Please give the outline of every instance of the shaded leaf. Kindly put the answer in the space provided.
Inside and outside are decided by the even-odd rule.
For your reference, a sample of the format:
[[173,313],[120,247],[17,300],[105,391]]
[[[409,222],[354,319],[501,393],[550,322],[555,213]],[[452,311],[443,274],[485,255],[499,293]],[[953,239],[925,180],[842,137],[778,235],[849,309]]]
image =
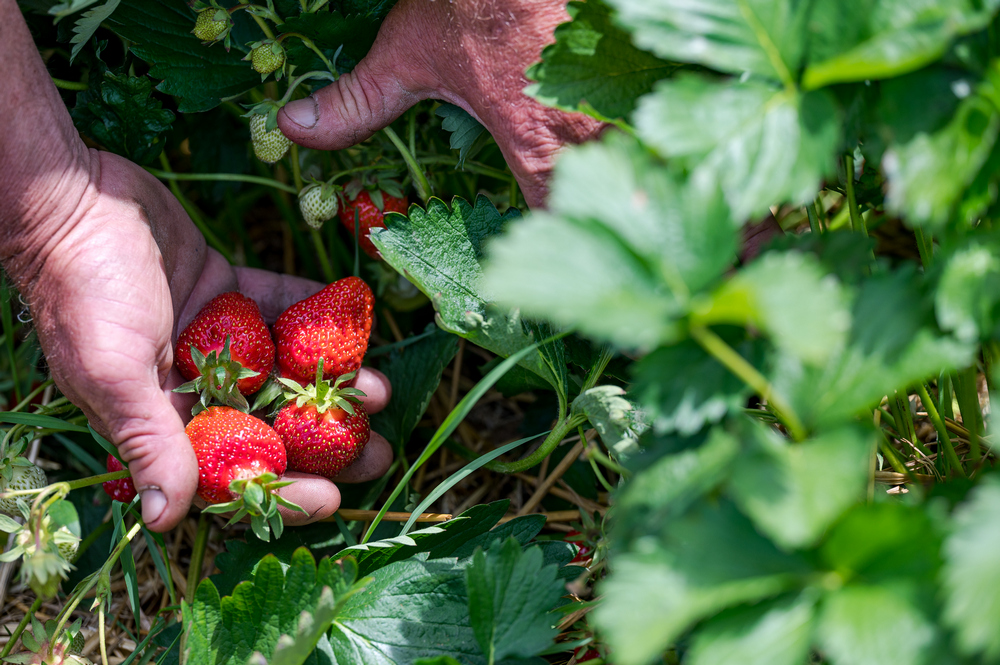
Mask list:
[[550,613],[562,594],[563,584],[556,578],[556,567],[544,564],[541,550],[535,546],[524,550],[516,539],[510,537],[499,547],[493,547],[487,552],[477,551],[465,572],[467,585],[470,622],[480,648],[491,662],[512,656],[525,658],[536,655],[550,646],[558,631],[553,625],[558,620]]
[[102,77],[96,77],[89,89],[77,95],[77,104],[70,112],[78,129],[111,151],[140,164],[148,164],[158,156],[164,147],[165,139],[162,135],[169,131],[175,116],[171,111],[163,109],[160,101],[152,97],[152,83],[148,78],[114,74],[106,71]]
[[241,60],[243,53],[235,49],[227,53],[220,45],[210,47],[202,44],[191,32],[196,16],[183,0],[124,0],[107,22],[116,33],[132,42],[131,50],[137,56],[150,64],[149,76],[162,80],[156,87],[162,92],[178,97],[178,110],[183,113],[205,111],[215,107],[224,99],[238,95],[261,83],[259,74]]
[[569,111],[591,112],[600,118],[627,118],[635,107],[637,99],[650,91],[656,81],[666,77],[677,67],[633,46],[629,34],[613,23],[610,10],[603,2],[591,0],[587,2],[571,2],[568,8],[572,21],[556,27],[554,36],[556,41],[542,50],[541,61],[528,68],[526,76],[535,83],[529,85],[524,92],[545,104]]
[[466,160],[474,156],[490,138],[484,127],[464,109],[451,104],[443,104],[435,110],[435,114],[443,119],[441,128],[450,133],[449,145],[452,150],[459,150],[457,169],[462,169]]

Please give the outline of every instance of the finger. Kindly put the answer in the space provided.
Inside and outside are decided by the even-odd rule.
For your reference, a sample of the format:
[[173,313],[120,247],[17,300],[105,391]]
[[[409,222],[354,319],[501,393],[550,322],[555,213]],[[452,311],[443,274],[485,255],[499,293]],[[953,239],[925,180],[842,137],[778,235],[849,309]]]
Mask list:
[[320,476],[296,472],[288,472],[283,476],[283,480],[293,480],[292,484],[279,489],[278,493],[281,497],[302,507],[306,512],[295,511],[283,507],[279,507],[284,524],[291,526],[305,524],[327,518],[339,508],[341,499],[339,491],[334,483],[327,479]]
[[259,269],[238,267],[236,273],[240,292],[256,301],[266,322],[271,325],[285,309],[321,290],[325,284],[308,279]]
[[422,58],[413,49],[420,40],[404,35],[399,24],[404,12],[396,11],[386,18],[370,51],[353,70],[309,97],[288,103],[278,114],[278,124],[283,133],[293,141],[307,147],[330,150],[338,150],[355,145],[388,125],[417,102],[429,96],[430,86],[419,84],[409,73],[410,67],[419,71]]
[[368,367],[362,367],[351,385],[365,393],[361,400],[369,414],[377,413],[385,408],[391,398],[392,390],[389,380],[381,371]]
[[184,423],[165,392],[157,388],[148,389],[136,386],[136,390],[125,390],[117,396],[116,414],[103,419],[89,408],[85,410],[98,431],[116,445],[132,476],[134,486],[141,497],[140,505],[145,525],[153,531],[161,532],[171,529],[186,516],[198,483],[198,465],[192,447],[184,431]]
[[360,457],[346,469],[332,480],[339,483],[355,483],[366,482],[380,477],[386,473],[392,463],[393,455],[392,447],[385,438],[375,432],[371,432],[369,441],[363,449]]

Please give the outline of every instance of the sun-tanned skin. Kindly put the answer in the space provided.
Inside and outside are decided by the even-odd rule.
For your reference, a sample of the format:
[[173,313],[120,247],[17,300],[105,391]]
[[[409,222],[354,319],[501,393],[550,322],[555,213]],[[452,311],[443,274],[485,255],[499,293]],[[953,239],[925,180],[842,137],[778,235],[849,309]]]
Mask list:
[[[231,267],[207,246],[181,206],[156,179],[125,159],[85,148],[35,48],[14,0],[0,0],[0,62],[5,63],[0,113],[0,260],[26,299],[50,367],[59,386],[118,447],[132,470],[147,524],[159,532],[173,527],[187,512],[197,484],[196,461],[182,430],[191,397],[169,392],[182,381],[172,366],[172,339],[214,295],[237,288],[259,302],[266,320],[272,321],[287,306],[322,287],[297,278]],[[387,18],[370,53],[353,72],[309,98],[291,103],[279,114],[279,126],[292,139],[307,147],[338,149],[355,144],[386,125],[421,98],[439,98],[463,107],[483,123],[499,144],[531,207],[542,206],[554,157],[564,145],[594,138],[603,127],[591,118],[543,107],[523,94],[525,67],[537,60],[557,24],[566,20],[565,0],[400,0]],[[282,493],[308,510],[311,515],[286,514],[288,524],[329,516],[340,504],[336,486],[325,479],[288,474],[299,480]],[[348,483],[382,475],[391,462],[391,447],[374,432],[362,458],[337,479]],[[384,376],[365,368],[357,379],[371,414],[388,403],[390,387]]]
[[547,181],[556,154],[565,144],[582,142],[597,136],[604,126],[588,116],[563,112],[544,106],[523,94],[523,88],[529,83],[522,72],[538,59],[544,46],[553,41],[554,27],[568,19],[565,0],[400,0],[381,26],[377,40],[364,60],[350,73],[306,99],[292,102],[279,115],[279,126],[288,137],[304,146],[325,149],[340,149],[354,145],[390,123],[419,100],[431,98],[444,100],[464,108],[491,131],[520,185],[529,207],[543,206]]

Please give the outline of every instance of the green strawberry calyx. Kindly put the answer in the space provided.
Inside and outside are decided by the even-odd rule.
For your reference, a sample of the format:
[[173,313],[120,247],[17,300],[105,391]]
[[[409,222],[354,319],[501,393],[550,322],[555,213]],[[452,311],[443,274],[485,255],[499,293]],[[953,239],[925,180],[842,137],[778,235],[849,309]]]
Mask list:
[[360,397],[364,397],[366,393],[356,388],[344,385],[356,377],[357,371],[339,376],[331,383],[323,378],[323,358],[319,359],[314,383],[304,387],[293,379],[281,378],[277,379],[286,389],[283,394],[286,403],[294,401],[297,407],[314,406],[318,413],[324,413],[328,410],[336,408],[344,411],[351,415],[355,414],[354,404],[361,404]]
[[255,477],[234,479],[229,486],[229,490],[236,498],[232,501],[208,506],[204,511],[210,513],[234,513],[226,526],[231,525],[249,516],[252,529],[260,540],[268,542],[272,531],[275,538],[280,538],[283,531],[283,523],[278,507],[282,506],[290,510],[307,513],[302,507],[278,495],[276,490],[289,485],[294,481],[280,481],[277,475],[271,472],[266,472]]
[[213,404],[229,406],[246,413],[250,411],[247,399],[238,391],[238,382],[243,379],[257,376],[259,373],[244,366],[232,358],[230,347],[232,339],[227,335],[221,351],[211,351],[207,356],[192,344],[191,349],[192,359],[199,373],[198,377],[174,389],[177,393],[200,393],[200,400],[192,409],[192,415],[196,415]]
[[397,174],[391,171],[379,171],[365,174],[361,177],[353,180],[344,187],[345,195],[353,202],[362,191],[367,191],[372,202],[380,212],[384,212],[384,194],[401,199],[405,195],[402,184],[395,179]]

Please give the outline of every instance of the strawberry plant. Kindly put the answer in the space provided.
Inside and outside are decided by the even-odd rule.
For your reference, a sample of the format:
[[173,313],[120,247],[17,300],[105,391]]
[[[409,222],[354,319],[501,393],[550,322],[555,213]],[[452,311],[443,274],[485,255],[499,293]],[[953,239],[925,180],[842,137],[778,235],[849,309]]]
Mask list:
[[[527,76],[525,93],[542,104],[607,123],[601,139],[561,151],[544,208],[527,209],[513,174],[519,166],[467,110],[424,100],[360,145],[332,151],[301,148],[276,127],[279,110],[339,80],[364,58],[394,2],[359,0],[196,3],[114,0],[103,4],[24,2],[24,11],[78,128],[92,145],[133,159],[166,184],[213,248],[233,264],[306,276],[330,285],[282,313],[267,297],[246,298],[258,339],[273,320],[277,373],[258,406],[287,391],[273,426],[217,403],[246,404],[273,369],[248,355],[241,324],[196,321],[177,338],[176,361],[205,409],[187,427],[203,463],[201,498],[236,516],[226,524],[201,513],[191,543],[145,530],[128,476],[108,444],[46,379],[15,294],[4,284],[0,492],[10,549],[0,561],[21,561],[21,587],[60,604],[50,626],[23,613],[2,655],[44,644],[64,646],[83,629],[105,631],[108,616],[134,629],[130,658],[189,662],[610,663],[905,665],[996,662],[1000,657],[1000,491],[990,407],[1000,358],[1000,246],[996,231],[1000,169],[1000,3],[983,1],[603,0],[576,1]],[[389,474],[361,485],[338,484],[342,508],[327,522],[285,529],[278,516],[286,459],[290,470],[342,477],[374,446],[376,432],[394,451]],[[389,406],[369,416],[349,383],[363,366],[379,368],[393,387]],[[42,438],[48,478],[33,479],[32,443]],[[143,599],[138,571],[153,571],[163,596]],[[98,629],[78,607],[93,588]],[[174,578],[181,550],[189,565],[183,590]],[[104,531],[92,538],[79,524],[90,519]],[[204,424],[222,413],[224,436]],[[780,228],[759,248],[757,231]]]

